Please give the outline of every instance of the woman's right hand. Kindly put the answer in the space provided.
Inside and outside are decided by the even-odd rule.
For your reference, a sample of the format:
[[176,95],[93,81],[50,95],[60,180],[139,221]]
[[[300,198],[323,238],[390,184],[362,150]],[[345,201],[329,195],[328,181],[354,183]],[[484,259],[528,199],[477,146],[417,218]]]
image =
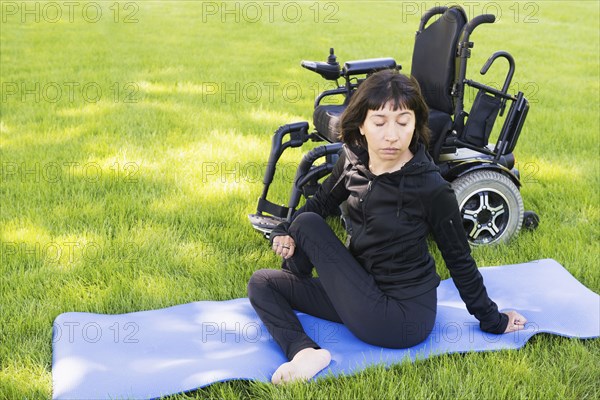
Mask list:
[[282,236],[277,236],[273,239],[272,248],[275,253],[285,259],[287,259],[293,256],[295,248],[295,243],[292,237],[288,235],[280,235]]

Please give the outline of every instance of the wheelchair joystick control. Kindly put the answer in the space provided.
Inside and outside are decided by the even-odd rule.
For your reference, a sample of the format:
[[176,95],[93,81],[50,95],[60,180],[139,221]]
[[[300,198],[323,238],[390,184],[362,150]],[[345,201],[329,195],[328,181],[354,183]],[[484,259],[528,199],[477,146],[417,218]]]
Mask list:
[[327,62],[320,62],[308,61],[304,60],[301,62],[301,66],[309,70],[313,71],[317,73],[327,80],[337,80],[340,76],[341,71],[340,66],[334,53],[334,49],[330,47],[330,54],[328,57]]
[[327,64],[338,67],[339,69],[339,63],[337,62],[337,58],[335,54],[334,53],[334,48],[330,48],[330,55],[329,55],[327,60]]

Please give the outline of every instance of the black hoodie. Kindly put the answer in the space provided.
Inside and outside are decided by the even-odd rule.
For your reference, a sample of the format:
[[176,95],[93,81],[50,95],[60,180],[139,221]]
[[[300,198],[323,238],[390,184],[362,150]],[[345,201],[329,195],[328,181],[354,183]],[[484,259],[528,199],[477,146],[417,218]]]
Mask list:
[[[482,278],[472,257],[455,195],[448,182],[444,180],[423,146],[420,144],[415,156],[398,171],[375,175],[368,170],[368,152],[364,149],[354,148],[344,145],[342,154],[330,176],[325,180],[316,193],[295,215],[307,211],[314,212],[324,217],[331,215],[343,201],[347,199],[347,211],[352,229],[349,250],[364,268],[371,273],[381,289],[389,296],[396,299],[409,299],[439,286],[440,278],[436,272],[434,260],[429,252],[426,240],[430,232],[440,250],[454,282],[469,312],[478,319],[482,330],[494,333],[504,333],[509,318],[498,311],[497,305],[488,297]],[[288,227],[284,224],[273,231],[272,238],[286,233]]]

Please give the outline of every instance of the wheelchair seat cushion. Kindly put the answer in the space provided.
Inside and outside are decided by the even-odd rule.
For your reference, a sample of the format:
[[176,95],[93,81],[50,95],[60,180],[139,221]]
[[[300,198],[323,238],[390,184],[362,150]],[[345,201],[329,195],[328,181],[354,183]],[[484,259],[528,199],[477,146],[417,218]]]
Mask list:
[[315,108],[313,115],[313,122],[317,131],[321,137],[330,142],[339,142],[341,133],[340,126],[340,117],[346,107],[345,105],[320,105]]

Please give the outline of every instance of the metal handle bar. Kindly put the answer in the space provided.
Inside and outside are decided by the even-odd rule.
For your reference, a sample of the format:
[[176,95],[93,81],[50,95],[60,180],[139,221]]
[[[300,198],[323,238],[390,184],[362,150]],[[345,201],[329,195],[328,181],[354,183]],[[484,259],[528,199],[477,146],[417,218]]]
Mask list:
[[496,17],[492,14],[484,14],[478,16],[474,18],[465,25],[463,32],[463,36],[461,40],[463,42],[467,42],[471,33],[473,32],[476,27],[482,24],[487,23],[494,23]]
[[514,59],[511,54],[505,51],[497,51],[488,59],[482,68],[480,72],[481,75],[485,75],[495,60],[500,57],[504,58],[508,61],[509,65],[509,70],[502,89],[502,93],[507,93],[515,71],[515,63]]
[[425,26],[430,19],[435,15],[442,14],[446,11],[447,11],[448,7],[444,6],[437,6],[429,10],[422,16],[419,27],[419,32],[421,32],[424,30]]

